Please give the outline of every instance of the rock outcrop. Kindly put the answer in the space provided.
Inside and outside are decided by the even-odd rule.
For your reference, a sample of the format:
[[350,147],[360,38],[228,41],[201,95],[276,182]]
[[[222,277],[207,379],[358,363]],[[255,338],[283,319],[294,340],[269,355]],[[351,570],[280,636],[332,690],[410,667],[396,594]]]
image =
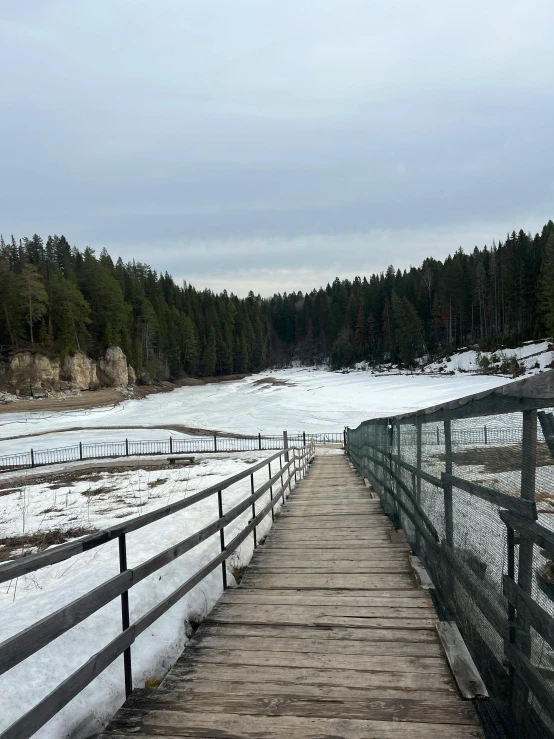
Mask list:
[[70,383],[73,389],[83,390],[96,389],[99,385],[96,363],[87,356],[81,352],[76,352],[74,355],[66,357],[63,364],[63,371],[64,379]]
[[0,391],[25,395],[37,393],[39,389],[47,391],[80,390],[92,390],[102,386],[125,386],[136,383],[135,371],[127,363],[126,357],[120,347],[114,346],[107,349],[104,356],[96,362],[80,351],[65,357],[62,365],[58,358],[50,357],[43,353],[26,350],[13,352],[4,359],[0,359]]
[[104,358],[99,359],[97,366],[97,377],[101,384],[107,386],[126,386],[129,381],[129,374],[127,361],[126,357],[121,348],[117,346],[107,348]]

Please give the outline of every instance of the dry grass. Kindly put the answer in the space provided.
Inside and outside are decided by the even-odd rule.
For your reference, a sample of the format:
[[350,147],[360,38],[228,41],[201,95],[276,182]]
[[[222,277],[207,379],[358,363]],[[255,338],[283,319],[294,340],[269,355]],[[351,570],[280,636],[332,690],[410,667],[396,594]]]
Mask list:
[[61,544],[69,540],[95,533],[95,529],[88,529],[80,527],[66,529],[53,529],[36,533],[0,539],[0,561],[5,561],[23,557],[35,552],[36,550],[41,551],[51,546]]

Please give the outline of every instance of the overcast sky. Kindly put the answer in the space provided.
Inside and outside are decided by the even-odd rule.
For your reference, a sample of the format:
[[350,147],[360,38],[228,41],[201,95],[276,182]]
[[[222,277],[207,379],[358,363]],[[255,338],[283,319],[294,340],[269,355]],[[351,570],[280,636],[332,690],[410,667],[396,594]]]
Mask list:
[[265,294],[316,287],[332,279],[383,270],[390,262],[404,269],[430,255],[441,259],[461,245],[469,251],[520,227],[535,233],[554,213],[554,3],[550,0],[425,0],[83,0],[5,0],[0,3],[0,163],[0,230],[5,236],[62,233],[76,246],[107,247],[112,255],[145,261],[199,287]]

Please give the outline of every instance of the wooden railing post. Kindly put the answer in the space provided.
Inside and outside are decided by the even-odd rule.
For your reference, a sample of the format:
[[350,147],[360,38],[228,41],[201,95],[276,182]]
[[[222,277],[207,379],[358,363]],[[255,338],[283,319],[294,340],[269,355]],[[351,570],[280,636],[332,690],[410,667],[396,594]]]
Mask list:
[[[422,459],[422,420],[418,417],[416,421],[416,463],[417,473],[414,480],[415,486],[414,492],[417,503],[421,506],[421,481]],[[419,554],[421,545],[419,529],[416,526],[415,537],[417,553]]]
[[[521,486],[521,498],[528,501],[535,502],[537,439],[537,410],[528,410],[523,412],[522,455]],[[533,573],[533,555],[534,545],[532,540],[521,531],[519,537],[518,578],[518,586],[528,595],[532,595]],[[514,671],[512,687],[512,710],[517,720],[521,721],[527,712],[527,705],[529,690],[524,680]],[[525,656],[529,657],[531,653],[531,647],[530,626],[524,614],[518,610],[516,618],[515,641],[517,647]]]
[[[124,669],[125,691],[126,699],[131,694],[133,687],[132,676],[131,649],[129,646],[124,652]],[[130,622],[129,599],[129,594],[127,590],[121,594],[122,631],[124,631],[129,628]],[[119,550],[120,572],[127,571],[126,535],[122,534],[119,538]]]
[[[444,485],[444,501],[445,523],[445,530],[446,542],[449,547],[453,547],[454,542],[453,527],[453,509],[452,486],[449,482]],[[452,475],[453,468],[452,449],[451,419],[444,420],[445,450],[445,471],[447,475]]]

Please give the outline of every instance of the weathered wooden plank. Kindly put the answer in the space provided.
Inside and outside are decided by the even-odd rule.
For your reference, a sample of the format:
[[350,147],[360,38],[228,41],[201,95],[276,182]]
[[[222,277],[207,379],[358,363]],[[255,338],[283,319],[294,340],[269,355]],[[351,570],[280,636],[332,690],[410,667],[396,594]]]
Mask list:
[[[413,642],[403,642],[399,641],[391,644],[378,640],[374,642],[354,643],[335,640],[332,644],[324,638],[316,639],[279,639],[269,642],[263,637],[244,637],[231,644],[227,637],[206,635],[195,640],[191,647],[227,651],[237,651],[276,652],[283,654],[290,652],[297,654],[307,653],[311,654],[348,656],[363,657],[430,657],[442,659],[444,653],[439,643]],[[350,663],[350,667],[354,668],[354,663]]]
[[257,549],[251,562],[254,563],[258,561],[269,562],[277,561],[294,563],[305,562],[313,562],[336,561],[334,560],[357,562],[387,560],[408,562],[408,556],[409,550],[405,549],[381,548],[341,549],[339,555],[335,550],[321,549],[292,549],[284,550],[268,546]]
[[196,648],[188,648],[188,659],[193,662],[234,665],[244,665],[293,668],[303,668],[321,670],[325,669],[329,670],[346,669],[369,672],[400,672],[447,675],[451,674],[443,657],[420,657],[393,655],[389,656],[377,655],[370,656],[362,655],[324,654],[303,652],[299,653],[264,651],[212,649],[204,649],[200,646]]
[[264,563],[250,565],[244,577],[258,575],[270,574],[274,575],[287,574],[304,574],[311,573],[315,575],[326,574],[335,575],[341,573],[347,575],[369,574],[389,572],[394,573],[401,572],[409,574],[413,571],[411,567],[407,562],[382,561],[378,562],[325,562],[320,565],[313,562],[305,562],[297,566],[280,564]]
[[220,691],[207,692],[194,690],[180,691],[156,691],[158,695],[142,692],[137,700],[129,701],[126,708],[144,710],[155,708],[172,711],[203,712],[215,711],[221,713],[261,716],[287,716],[354,719],[395,722],[443,723],[478,726],[477,718],[472,705],[461,702],[438,704],[427,693],[416,699],[409,694],[398,691],[391,697],[384,697],[377,691],[371,691],[373,697],[335,696],[325,702],[318,696],[299,694],[290,683],[285,687],[289,692],[274,690],[270,699],[265,692],[260,694],[256,686],[251,684],[251,693],[226,690],[223,682]]
[[[335,591],[307,591],[285,590],[280,591],[266,590],[260,591],[253,589],[235,593],[228,591],[220,602],[222,606],[226,603],[231,603],[267,605],[297,605],[330,607],[337,606],[348,608],[352,606],[367,607],[389,606],[412,607],[431,606],[431,601],[420,591],[371,591],[370,595],[364,596],[350,591],[339,592]],[[350,592],[350,596],[344,595]]]
[[410,563],[412,567],[417,581],[420,587],[427,590],[434,588],[434,585],[425,568],[417,556],[410,556]]
[[447,659],[461,694],[467,700],[478,698],[488,697],[487,689],[468,650],[455,622],[445,622],[437,623],[437,630],[446,654]]
[[243,587],[275,588],[279,589],[294,588],[316,589],[365,590],[404,589],[409,590],[414,587],[412,579],[409,575],[401,574],[340,575],[320,575],[316,578],[310,575],[292,574],[290,575],[266,575],[262,576],[254,575],[242,583]]
[[368,628],[360,629],[347,627],[326,625],[310,626],[298,626],[287,624],[222,623],[206,621],[202,624],[198,633],[214,635],[223,634],[231,639],[240,638],[247,636],[261,636],[269,640],[294,639],[318,639],[325,638],[328,642],[338,640],[344,642],[406,641],[437,642],[436,621],[425,622],[418,620],[417,628],[402,628],[396,621],[390,622],[383,619],[384,623],[373,624]]
[[279,605],[274,604],[268,605],[243,603],[239,601],[221,603],[216,605],[209,616],[218,616],[222,613],[228,613],[242,620],[250,616],[256,621],[265,618],[273,620],[283,618],[289,613],[296,617],[304,614],[311,617],[318,616],[338,616],[376,618],[419,618],[417,617],[430,618],[436,615],[432,604],[428,601],[417,601],[416,605],[406,608],[397,605],[395,599],[391,599],[388,603],[378,606],[355,606],[346,604],[337,606],[325,605],[291,605],[287,604]]
[[158,710],[144,711],[122,709],[103,736],[112,736],[116,734],[151,737],[163,735],[176,737],[187,736],[218,736],[230,739],[252,739],[257,736],[266,739],[282,739],[289,736],[298,739],[336,739],[340,737],[347,739],[433,739],[484,739],[484,734],[479,727],[472,726],[392,721],[377,721],[354,719],[284,716],[249,716],[247,722],[242,715],[211,711],[205,713],[181,711]]

